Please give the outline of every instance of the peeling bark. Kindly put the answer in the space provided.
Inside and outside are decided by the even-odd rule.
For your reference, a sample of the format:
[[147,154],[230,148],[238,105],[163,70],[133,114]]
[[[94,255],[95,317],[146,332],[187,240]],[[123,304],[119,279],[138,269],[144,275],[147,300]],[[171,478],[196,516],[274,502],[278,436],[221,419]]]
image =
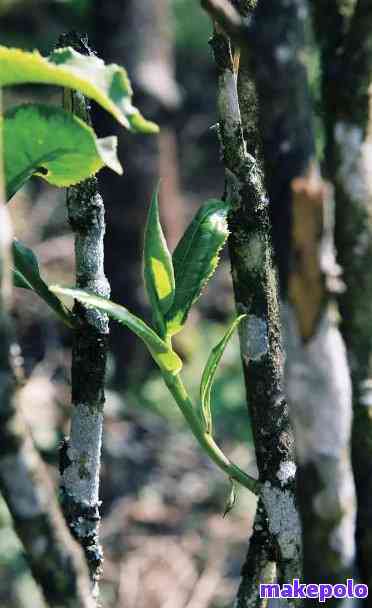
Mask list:
[[2,183],[0,189],[0,412],[0,488],[12,517],[15,529],[24,547],[27,560],[35,580],[40,586],[48,606],[56,608],[94,608],[95,604],[90,595],[88,573],[82,552],[71,537],[58,506],[53,487],[16,404],[16,378],[11,354],[15,351],[14,335],[8,311],[11,287],[10,257],[12,234],[9,217],[2,198]]
[[[256,104],[249,105],[256,95],[252,83],[245,80],[250,77],[245,55],[240,58],[239,77],[239,100],[233,58],[229,41],[221,31],[216,31],[211,42],[218,71],[218,98],[219,130],[226,177],[226,197],[232,203],[229,215],[229,247],[237,313],[246,313],[247,317],[240,327],[241,353],[260,480],[263,484],[251,542],[236,603],[239,608],[265,605],[265,600],[259,597],[258,581],[270,582],[278,576],[282,582],[291,582],[294,577],[301,578],[301,539],[299,519],[295,503],[295,472],[293,435],[289,423],[288,409],[281,390],[282,370],[282,358],[276,274],[273,268],[268,200],[263,183],[263,176],[260,164],[253,154],[258,146]],[[245,133],[254,136],[248,141],[250,152],[247,151],[242,125]],[[243,124],[240,112],[240,103],[244,109]]]
[[[73,336],[72,365],[72,414],[70,436],[63,444],[61,452],[61,491],[63,511],[72,532],[84,549],[90,572],[95,595],[98,595],[98,583],[102,570],[103,555],[99,540],[99,481],[104,401],[104,387],[107,351],[108,317],[98,310],[89,310],[76,303],[74,309],[78,324]],[[103,201],[99,193],[96,178],[91,178],[67,190],[67,206],[69,222],[75,236],[75,254],[76,286],[108,298],[111,289],[104,273],[104,242],[105,226]],[[63,106],[90,124],[90,109],[87,100],[80,93],[65,89]],[[61,40],[61,44],[68,44],[83,53],[90,53],[89,48],[81,39],[73,35],[68,35]]]
[[360,0],[354,3],[355,9],[348,17],[346,27],[335,29],[339,40],[337,54],[333,53],[322,25],[323,6],[318,6],[317,30],[322,50],[322,69],[327,143],[326,168],[335,185],[336,207],[336,242],[347,288],[340,298],[340,306],[343,314],[341,328],[346,341],[352,374],[354,402],[354,415],[352,445],[352,455],[358,502],[357,525],[357,559],[360,572],[364,583],[372,586],[372,511],[371,507],[372,477],[371,463],[372,459],[372,404],[370,391],[372,374],[371,360],[372,350],[372,276],[370,270],[372,262],[372,183],[370,169],[372,156],[371,109],[370,89],[372,78],[372,7],[370,2]]

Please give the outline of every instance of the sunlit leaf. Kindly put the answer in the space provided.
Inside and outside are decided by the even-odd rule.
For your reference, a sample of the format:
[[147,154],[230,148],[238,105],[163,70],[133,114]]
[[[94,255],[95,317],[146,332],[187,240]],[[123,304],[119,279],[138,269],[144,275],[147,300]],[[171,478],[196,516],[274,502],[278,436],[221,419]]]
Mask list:
[[144,279],[154,318],[155,324],[161,335],[165,336],[165,326],[164,317],[172,304],[174,298],[175,284],[172,257],[168,249],[166,241],[161,227],[159,215],[158,199],[159,187],[153,196],[149,212],[145,231],[144,244]]
[[0,86],[13,85],[28,83],[39,83],[59,86],[78,90],[88,97],[94,100],[114,116],[125,127],[136,132],[151,133],[159,132],[157,125],[144,119],[136,108],[132,104],[132,89],[126,71],[121,67],[115,64],[105,65],[104,61],[93,55],[89,56],[83,55],[69,47],[55,50],[48,58],[41,56],[38,51],[28,52],[18,49],[0,46]]
[[166,316],[167,332],[170,336],[177,333],[182,329],[192,305],[199,297],[204,287],[216,269],[219,257],[219,252],[225,243],[228,236],[227,215],[229,207],[227,203],[216,199],[210,199],[199,210],[177,246],[173,255],[173,262],[175,277],[175,294],[173,303]]
[[231,324],[220,342],[212,349],[203,372],[200,387],[200,394],[201,414],[204,425],[207,432],[212,433],[211,395],[211,391],[215,375],[220,361],[227,345],[236,328],[246,315],[243,314],[236,318]]
[[89,293],[79,289],[69,288],[65,288],[57,286],[49,287],[53,293],[72,297],[82,303],[88,308],[95,308],[104,311],[113,319],[128,327],[134,333],[145,343],[155,361],[162,370],[169,373],[175,374],[179,372],[182,366],[182,361],[174,351],[143,321],[131,313],[124,307],[99,296]]
[[46,303],[49,307],[53,309],[66,325],[73,327],[73,318],[71,313],[48,287],[41,277],[38,262],[36,257],[32,250],[27,247],[18,240],[14,240],[12,250],[14,267],[13,272],[13,281],[15,286],[31,290],[38,294]]
[[6,112],[3,121],[5,176],[7,200],[32,176],[36,175],[57,186],[66,187],[77,183],[93,175],[106,164],[121,175],[122,169],[116,155],[117,142],[115,136],[98,140],[93,130],[80,119],[60,108],[42,105],[27,104],[12,108]]

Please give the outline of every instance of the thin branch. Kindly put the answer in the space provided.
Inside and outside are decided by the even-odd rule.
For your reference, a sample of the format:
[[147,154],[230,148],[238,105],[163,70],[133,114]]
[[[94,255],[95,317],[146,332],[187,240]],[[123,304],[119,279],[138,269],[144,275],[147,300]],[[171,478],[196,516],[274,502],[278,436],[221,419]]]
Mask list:
[[70,535],[58,506],[54,489],[22,417],[16,406],[16,380],[11,353],[15,351],[14,335],[9,314],[10,284],[11,272],[10,256],[12,233],[8,213],[2,199],[2,188],[0,183],[0,382],[0,488],[12,517],[15,529],[25,549],[26,557],[34,577],[40,587],[49,606],[55,608],[94,608],[95,604],[90,598],[88,573],[82,551]]
[[[74,330],[72,360],[72,399],[73,407],[70,436],[65,442],[61,454],[61,475],[62,503],[66,519],[74,535],[84,548],[96,594],[98,590],[98,582],[102,569],[102,551],[98,538],[100,518],[99,511],[99,482],[104,400],[104,387],[108,333],[108,320],[105,314],[95,310],[88,311],[76,302],[74,312],[78,320],[78,328]],[[75,237],[75,252],[76,286],[109,298],[110,288],[104,273],[104,259],[103,244],[105,229],[104,206],[95,177],[67,190],[67,205],[69,221]],[[81,94],[65,89],[64,106],[86,122],[90,122],[89,104]],[[90,53],[86,41],[72,34],[61,38],[60,45],[74,47],[82,53]]]

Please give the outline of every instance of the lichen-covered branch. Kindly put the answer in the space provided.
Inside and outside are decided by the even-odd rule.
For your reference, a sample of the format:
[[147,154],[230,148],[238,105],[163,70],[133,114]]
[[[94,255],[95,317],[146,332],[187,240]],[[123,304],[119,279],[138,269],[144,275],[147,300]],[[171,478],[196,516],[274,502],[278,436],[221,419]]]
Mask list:
[[[108,320],[105,314],[97,310],[87,310],[76,302],[74,310],[79,325],[74,329],[72,359],[72,402],[73,406],[70,436],[63,445],[61,452],[61,479],[62,504],[66,519],[74,535],[84,548],[94,586],[99,579],[102,568],[102,552],[99,542],[99,482],[104,400],[104,387],[108,332]],[[106,297],[110,295],[109,285],[104,273],[104,237],[105,229],[103,201],[99,193],[96,178],[92,178],[67,191],[68,218],[75,237],[75,254],[76,286]],[[64,106],[89,123],[89,105],[80,93],[64,90]],[[88,52],[86,44],[75,36],[66,36],[61,44],[73,46],[81,52]]]
[[269,600],[260,598],[258,592],[260,584],[272,584],[277,582],[277,556],[274,543],[268,527],[268,521],[265,509],[261,501],[259,501],[257,507],[252,535],[249,541],[249,546],[247,558],[241,572],[241,582],[238,591],[234,608],[240,608],[259,607],[266,608]]
[[320,26],[322,11],[320,6],[317,31],[323,51],[322,60],[323,84],[327,141],[326,168],[335,185],[336,209],[336,242],[340,261],[343,267],[346,289],[340,298],[342,317],[341,328],[347,345],[353,380],[354,410],[352,449],[353,465],[358,501],[357,524],[357,559],[360,572],[364,583],[372,586],[372,510],[371,506],[372,478],[371,464],[372,456],[372,402],[371,398],[372,312],[371,306],[372,292],[372,239],[371,216],[372,211],[371,152],[371,110],[370,87],[372,80],[372,7],[370,2],[362,0],[355,3],[355,10],[348,15],[347,27],[344,32],[336,54],[328,47],[326,33]]
[[48,606],[56,608],[94,608],[94,604],[90,596],[88,572],[82,552],[70,535],[58,506],[53,487],[28,430],[16,405],[16,379],[12,361],[12,353],[15,349],[14,336],[8,311],[11,287],[10,256],[12,235],[9,217],[2,196],[2,188],[0,184],[0,489],[10,512],[15,529],[25,549],[26,557],[33,575],[42,590]]
[[[276,276],[273,268],[268,203],[260,164],[255,157],[257,140],[257,120],[255,98],[253,83],[245,80],[250,77],[245,55],[240,58],[239,76],[240,82],[238,99],[237,81],[231,47],[228,38],[218,29],[211,40],[218,72],[218,107],[220,139],[226,175],[226,197],[231,203],[229,218],[230,237],[229,248],[237,312],[248,314],[240,330],[241,351],[259,475],[262,485],[253,533],[246,564],[243,569],[242,580],[237,599],[237,607],[263,606],[266,602],[259,597],[258,581],[269,582],[278,575],[280,580],[288,582],[301,575],[301,540],[299,520],[295,502],[295,481],[294,445],[287,407],[281,390],[282,358]],[[243,125],[245,133],[254,136],[249,142],[249,153],[243,134]],[[240,103],[244,109],[244,124],[241,117]]]
[[[339,285],[332,241],[332,213],[330,191],[320,177],[315,158],[312,112],[306,69],[307,47],[305,33],[308,26],[308,4],[303,0],[259,1],[246,44],[252,51],[252,65],[258,92],[260,112],[260,128],[273,227],[274,245],[280,276],[283,316],[286,339],[286,392],[294,425],[298,467],[298,497],[303,529],[304,577],[306,582],[343,581],[351,572],[354,556],[354,488],[349,456],[351,421],[351,391],[345,350],[338,328],[331,295]],[[306,216],[309,232],[302,234],[301,229]],[[317,290],[308,287],[305,294],[304,285],[311,280]]]

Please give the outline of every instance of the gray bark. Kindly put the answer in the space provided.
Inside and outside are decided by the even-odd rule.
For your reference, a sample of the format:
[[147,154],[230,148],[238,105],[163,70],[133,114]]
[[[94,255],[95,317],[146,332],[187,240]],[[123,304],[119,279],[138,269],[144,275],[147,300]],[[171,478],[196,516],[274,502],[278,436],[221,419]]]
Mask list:
[[358,502],[357,525],[357,559],[360,572],[364,583],[372,586],[372,511],[371,506],[372,478],[371,468],[372,450],[372,425],[370,388],[371,384],[372,324],[371,300],[372,296],[372,276],[370,271],[372,260],[372,234],[371,223],[372,201],[372,184],[370,174],[371,152],[371,117],[369,88],[372,80],[372,3],[361,0],[355,3],[355,11],[351,10],[346,19],[340,14],[337,21],[333,23],[331,40],[324,23],[324,8],[319,1],[315,6],[316,25],[322,52],[322,73],[324,108],[327,138],[326,143],[326,170],[335,184],[336,206],[336,242],[347,288],[340,298],[340,304],[343,317],[341,328],[347,345],[352,376],[354,416],[352,446],[352,455]]
[[[340,582],[352,574],[354,554],[354,489],[349,452],[351,412],[351,396],[349,374],[344,346],[338,330],[332,295],[339,286],[333,248],[331,191],[320,178],[315,156],[312,110],[306,70],[307,49],[305,32],[308,27],[308,6],[304,0],[260,0],[252,20],[243,19],[238,27],[238,41],[242,45],[242,31],[246,31],[244,46],[251,52],[252,65],[259,101],[259,121],[273,229],[273,243],[279,270],[283,314],[287,348],[286,365],[286,392],[294,425],[298,466],[298,498],[303,530],[304,582]],[[326,434],[318,438],[318,419],[327,420]],[[215,5],[226,5],[219,0],[204,0],[216,17]],[[236,22],[231,29],[225,20],[225,28],[232,33],[237,30]],[[301,444],[305,437],[307,443],[305,453]]]
[[[104,392],[108,331],[108,317],[100,311],[87,309],[76,303],[74,309],[78,325],[73,331],[72,368],[72,412],[70,437],[65,440],[61,452],[61,486],[62,504],[66,519],[74,536],[84,548],[91,575],[94,596],[98,594],[98,582],[102,569],[103,556],[99,540],[99,483],[104,401]],[[111,289],[104,273],[104,240],[105,228],[103,200],[99,193],[96,178],[91,178],[67,190],[67,206],[69,222],[75,236],[75,258],[76,286],[108,298]],[[90,109],[87,101],[80,93],[65,89],[64,106],[86,122],[90,123]],[[63,38],[60,44],[73,46],[82,53],[89,53],[89,48],[72,34]]]
[[279,0],[274,5],[266,0],[260,0],[252,26],[250,42],[260,105],[260,126],[274,232],[274,243],[279,268],[286,336],[286,390],[295,432],[298,468],[298,497],[303,528],[304,582],[342,582],[352,573],[354,554],[354,489],[349,453],[351,422],[351,394],[349,376],[344,347],[333,311],[332,293],[338,286],[332,241],[331,192],[319,176],[316,165],[311,102],[307,80],[306,61],[307,47],[305,33],[308,22],[307,2]]
[[[233,57],[229,41],[223,33],[216,31],[211,42],[218,71],[218,100],[219,130],[226,175],[226,197],[232,203],[229,215],[229,249],[237,312],[247,314],[247,319],[242,323],[240,332],[242,360],[260,480],[263,484],[247,560],[242,572],[242,580],[236,606],[240,608],[265,605],[265,600],[260,598],[258,582],[269,583],[277,578],[286,583],[301,575],[301,540],[299,520],[295,502],[295,472],[293,435],[289,423],[288,409],[281,390],[282,372],[282,358],[276,274],[273,269],[268,201],[263,182],[263,174],[256,156],[258,146],[256,104],[249,103],[256,98],[245,57],[240,57],[239,78],[239,99]],[[243,125],[245,134],[251,135],[248,152],[243,134]],[[244,108],[243,123],[240,111],[240,104]]]

